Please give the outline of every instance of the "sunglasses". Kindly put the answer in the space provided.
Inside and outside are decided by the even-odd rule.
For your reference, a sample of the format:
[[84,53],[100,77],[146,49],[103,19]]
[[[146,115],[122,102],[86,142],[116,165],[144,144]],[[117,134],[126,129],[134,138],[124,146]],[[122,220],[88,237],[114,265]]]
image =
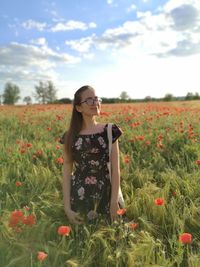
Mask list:
[[94,105],[96,103],[101,103],[102,101],[102,99],[98,97],[94,97],[96,98],[88,98],[85,100],[81,102],[80,103],[80,104],[85,103],[90,106]]

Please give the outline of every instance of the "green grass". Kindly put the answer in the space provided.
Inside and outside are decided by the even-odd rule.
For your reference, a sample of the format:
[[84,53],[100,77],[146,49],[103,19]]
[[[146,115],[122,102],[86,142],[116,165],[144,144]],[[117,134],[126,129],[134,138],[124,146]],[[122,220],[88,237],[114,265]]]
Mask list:
[[[62,148],[58,140],[68,126],[71,107],[67,105],[14,107],[0,106],[0,140],[1,144],[0,163],[0,267],[36,267],[40,266],[57,267],[73,266],[96,267],[169,267],[187,266],[194,267],[200,267],[200,192],[199,188],[200,180],[200,165],[196,164],[200,157],[200,102],[196,101],[195,106],[178,103],[140,104],[103,105],[102,110],[108,114],[98,118],[99,122],[114,122],[124,131],[119,143],[120,149],[121,182],[126,204],[126,213],[127,221],[120,220],[109,225],[103,219],[95,224],[87,224],[79,226],[70,225],[64,213],[62,198],[62,165],[56,162],[57,158],[62,156]],[[26,215],[34,214],[37,222],[31,226],[20,224],[21,229],[18,233],[8,225],[10,214],[15,210],[23,210]],[[184,245],[179,242],[179,235],[185,232],[190,233],[193,238],[191,244]],[[57,230],[60,225],[72,226],[69,236],[59,236]],[[39,262],[37,258],[38,250],[49,254],[43,262]],[[166,204],[159,206],[155,205],[154,200],[162,197]],[[128,221],[134,221],[138,226],[135,230],[131,229]],[[17,181],[21,182],[22,186],[16,187]],[[129,162],[125,161],[125,157],[129,157]],[[28,142],[32,145],[27,147]],[[28,206],[29,210],[24,209]]]

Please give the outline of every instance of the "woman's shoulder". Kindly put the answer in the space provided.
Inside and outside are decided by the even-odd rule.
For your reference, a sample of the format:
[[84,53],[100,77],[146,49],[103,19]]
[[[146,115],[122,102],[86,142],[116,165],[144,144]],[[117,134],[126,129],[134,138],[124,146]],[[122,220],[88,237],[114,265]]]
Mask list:
[[121,136],[123,132],[121,128],[115,123],[110,123],[112,128],[111,127],[112,131],[112,143],[113,143]]

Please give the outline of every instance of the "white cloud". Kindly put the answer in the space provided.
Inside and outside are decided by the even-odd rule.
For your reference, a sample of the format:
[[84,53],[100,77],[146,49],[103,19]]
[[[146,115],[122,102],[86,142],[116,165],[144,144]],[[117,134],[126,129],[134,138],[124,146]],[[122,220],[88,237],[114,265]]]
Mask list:
[[88,52],[92,45],[94,41],[94,34],[93,36],[82,38],[78,40],[74,40],[66,41],[65,44],[69,46],[70,46],[70,48],[77,51],[81,53],[86,52]]
[[126,9],[126,10],[128,13],[133,11],[137,10],[137,6],[134,4],[131,5],[131,6]]
[[47,46],[47,40],[43,37],[40,38],[31,40],[31,43],[34,44],[42,46]]
[[55,69],[60,66],[69,66],[80,62],[80,58],[69,55],[65,53],[59,53],[47,47],[47,46],[43,39],[38,41],[46,45],[38,47],[38,46],[15,43],[8,44],[8,46],[0,47],[0,59],[1,57],[0,66],[0,75],[2,82],[6,79],[30,81],[33,80],[48,79],[51,77],[55,78],[57,75]]
[[95,28],[96,26],[97,25],[93,22],[92,22],[88,24],[85,23],[80,21],[71,20],[66,22],[61,23],[61,22],[58,23],[49,30],[53,32],[62,31],[78,30],[82,30],[82,31],[86,30],[90,28]]
[[[160,11],[153,15],[150,11],[144,12],[137,12],[138,21],[127,21],[119,27],[108,29],[100,36],[92,39],[96,48],[101,50],[112,49],[111,51],[125,49],[131,53],[140,52],[149,55],[153,54],[159,57],[174,56],[180,56],[196,54],[200,53],[200,37],[199,33],[200,29],[200,4],[198,7],[195,0],[185,0],[181,1],[175,0],[170,0]],[[75,43],[78,44],[78,39]]]
[[0,48],[1,64],[2,65],[9,65],[16,66],[14,65],[28,66],[39,67],[44,69],[48,69],[48,68],[53,66],[57,63],[73,64],[78,63],[80,59],[76,57],[71,56],[65,53],[60,53],[60,54],[54,51],[46,46],[42,47],[38,47],[33,45],[29,45],[16,43],[12,43],[7,46]]
[[[136,98],[142,98],[148,95],[159,97],[163,97],[167,92],[177,95],[185,95],[189,91],[198,91],[197,84],[199,80],[200,58],[200,9],[199,0],[169,0],[166,4],[155,11],[139,12],[133,4],[130,8],[136,11],[137,18],[134,20],[127,21],[117,27],[108,29],[99,35],[84,36],[79,39],[66,40],[65,44],[72,49],[81,54],[82,59],[60,52],[62,46],[58,47],[54,50],[48,47],[47,40],[43,37],[38,38],[31,40],[32,45],[27,45],[15,43],[0,48],[0,76],[9,79],[25,81],[50,79],[54,81],[60,92],[60,97],[67,97],[66,92],[66,88],[75,90],[82,85],[80,80],[89,80],[104,96],[112,97],[113,95],[111,88],[115,90],[115,96],[119,96],[122,90],[127,91],[130,96]],[[88,23],[74,20],[68,21],[62,21],[60,18],[55,24],[49,25],[30,20],[25,23],[23,28],[30,29],[47,30],[53,32],[78,30],[85,31],[97,27],[94,22]],[[73,79],[73,70],[70,74],[70,80],[65,81],[68,68],[65,66],[76,66],[76,73],[81,74]],[[113,6],[114,2],[112,0],[108,0],[107,3]],[[109,63],[110,69],[105,64]],[[78,62],[82,62],[77,68]]]
[[32,29],[36,29],[40,31],[43,31],[47,26],[47,24],[43,22],[44,23],[37,22],[30,19],[30,20],[23,22],[22,25],[25,29],[29,30]]
[[96,28],[97,27],[96,23],[92,22],[91,21],[88,25],[89,28]]

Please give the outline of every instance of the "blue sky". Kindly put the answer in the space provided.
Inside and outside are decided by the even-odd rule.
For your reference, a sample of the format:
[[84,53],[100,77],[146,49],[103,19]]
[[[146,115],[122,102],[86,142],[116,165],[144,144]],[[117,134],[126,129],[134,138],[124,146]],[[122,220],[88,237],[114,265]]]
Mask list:
[[56,1],[38,0],[31,1],[19,0],[0,0],[0,95],[3,91],[5,83],[9,81],[19,85],[21,92],[21,103],[26,95],[33,98],[34,86],[40,81],[52,80],[58,90],[57,98],[67,97],[72,98],[75,91],[83,85],[88,84],[94,87],[100,97],[119,97],[122,91],[126,91],[131,98],[143,98],[147,96],[162,97],[167,93],[171,93],[176,96],[184,95],[188,92],[200,92],[199,72],[200,66],[200,7],[199,0],[115,0],[60,0]]

